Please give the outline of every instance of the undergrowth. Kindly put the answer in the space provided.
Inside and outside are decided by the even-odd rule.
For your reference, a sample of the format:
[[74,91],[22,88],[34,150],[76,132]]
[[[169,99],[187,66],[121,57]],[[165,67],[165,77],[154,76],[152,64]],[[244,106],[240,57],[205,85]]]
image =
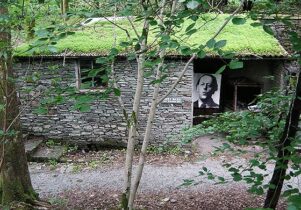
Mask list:
[[182,133],[182,143],[187,144],[197,137],[207,134],[213,134],[220,133],[225,134],[227,141],[241,145],[248,144],[254,142],[263,146],[266,144],[275,144],[283,130],[285,122],[285,117],[288,110],[291,94],[286,95],[280,91],[271,91],[258,96],[257,101],[257,112],[248,111],[248,110],[237,112],[225,112],[213,118],[193,127],[185,129]]

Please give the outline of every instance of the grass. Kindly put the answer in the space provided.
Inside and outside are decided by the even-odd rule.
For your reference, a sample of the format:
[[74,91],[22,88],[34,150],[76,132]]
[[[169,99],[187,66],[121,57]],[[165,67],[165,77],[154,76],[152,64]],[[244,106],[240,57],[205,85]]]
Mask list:
[[[217,37],[215,41],[222,40],[226,40],[227,44],[222,49],[223,51],[230,52],[234,52],[241,55],[256,55],[260,56],[264,55],[277,56],[287,54],[280,45],[276,38],[264,31],[262,25],[251,26],[255,22],[248,18],[245,23],[240,25],[234,25],[231,21]],[[116,30],[117,38],[117,47],[123,54],[125,51],[119,44],[120,42],[127,41],[127,37],[124,31],[115,27],[110,22],[102,22],[92,26],[79,29],[74,34],[59,40],[56,45],[58,53],[68,52],[77,53],[95,53],[99,55],[106,55],[112,47],[114,42],[114,30]],[[219,15],[217,17],[213,14],[203,14],[196,23],[194,28],[198,31],[190,36],[185,35],[185,30],[192,23],[192,20],[186,20],[181,26],[181,28],[175,28],[176,32],[173,38],[179,41],[184,45],[197,48],[200,44],[205,45],[208,40],[214,35],[229,15],[225,14]],[[16,55],[22,56],[26,56],[25,52],[29,46],[28,44],[23,44],[16,49]],[[133,37],[134,34],[129,23],[124,20],[119,20],[118,24],[129,31]],[[153,41],[156,34],[156,29],[152,29],[150,35],[149,44]],[[179,53],[169,49],[170,54],[179,54]],[[207,54],[212,54],[213,52],[209,49],[207,49]],[[137,22],[138,30],[140,32],[141,26]],[[43,52],[42,54],[46,54],[50,52]]]
[[177,145],[166,145],[152,146],[152,145],[147,148],[147,152],[150,154],[159,155],[165,154],[170,155],[178,155],[183,154],[183,151],[181,147]]

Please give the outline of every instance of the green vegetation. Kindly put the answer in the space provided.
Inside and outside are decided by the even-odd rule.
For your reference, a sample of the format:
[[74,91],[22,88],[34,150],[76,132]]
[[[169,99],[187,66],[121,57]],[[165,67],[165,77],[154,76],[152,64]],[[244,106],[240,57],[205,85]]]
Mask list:
[[63,198],[57,197],[51,197],[53,198],[49,198],[48,201],[51,205],[60,206],[58,207],[66,208],[68,201],[68,200]]
[[55,170],[57,168],[58,164],[57,160],[51,159],[52,160],[48,160],[50,161],[48,162],[50,166],[51,171],[52,170]]
[[[239,21],[239,24],[234,24],[231,22],[227,25],[221,34],[217,37],[216,41],[222,40],[226,40],[226,45],[221,48],[224,52],[234,52],[240,55],[269,55],[274,56],[285,55],[286,53],[275,38],[271,35],[264,31],[263,26],[259,23],[247,18],[242,17],[234,19]],[[106,55],[112,47],[114,42],[114,31],[116,31],[117,39],[117,43],[126,42],[127,41],[126,33],[122,30],[105,21],[106,22],[100,22],[94,25],[78,28],[75,33],[64,38],[58,40],[52,49],[47,48],[41,51],[36,51],[36,54],[51,54],[50,51],[55,54],[67,52],[77,54],[85,53],[89,54]],[[194,26],[192,28],[193,20],[186,20],[181,26],[181,28],[175,27],[175,34],[171,38],[180,42],[180,39],[187,46],[194,48],[198,48],[201,44],[205,45],[206,43],[220,27],[229,15],[206,14],[201,16]],[[24,44],[16,49],[16,55],[21,56],[27,56],[26,52],[29,48],[29,44]],[[130,35],[134,35],[130,25],[126,20],[119,20],[118,24],[129,31]],[[153,28],[151,34],[149,43],[153,42],[157,28]],[[175,49],[169,49],[169,54],[178,54]],[[118,45],[117,47],[122,53],[126,53],[122,46]],[[204,48],[208,54],[212,54],[212,49]],[[136,23],[138,30],[140,29],[139,22]],[[191,35],[184,34],[191,30]]]
[[77,173],[81,171],[82,171],[82,170],[84,166],[79,164],[77,164],[73,166],[72,169],[72,173]]
[[55,140],[50,139],[46,142],[46,146],[48,147],[52,147],[57,146],[62,144],[58,142],[53,141]]
[[[186,129],[183,133],[183,141],[187,143],[197,136],[210,133],[222,133],[226,135],[226,140],[234,144],[225,143],[218,150],[222,152],[229,151],[234,155],[234,152],[246,152],[242,149],[237,149],[232,145],[252,145],[262,149],[262,152],[254,153],[253,157],[249,160],[249,166],[246,167],[241,164],[235,164],[231,162],[226,162],[222,165],[229,171],[231,178],[222,177],[212,173],[209,169],[204,166],[199,172],[199,176],[203,176],[220,184],[223,184],[229,181],[243,181],[249,184],[249,192],[260,195],[264,194],[265,190],[272,189],[278,187],[272,183],[265,184],[264,179],[271,174],[267,168],[267,164],[279,159],[278,154],[279,140],[283,134],[290,102],[293,94],[291,93],[286,96],[284,92],[278,91],[270,91],[258,97],[257,105],[260,111],[256,112],[247,111],[235,112],[225,112],[216,117],[190,129]],[[293,179],[301,174],[300,165],[300,157],[296,150],[296,146],[300,145],[300,140],[298,137],[290,138],[291,143],[285,148],[291,152],[283,158],[290,160],[291,164],[285,177],[286,181]],[[288,184],[288,188],[283,190],[283,196],[288,197],[291,203],[288,205],[299,206],[300,200],[299,190]],[[182,185],[186,186],[196,184],[194,179],[185,180]],[[284,169],[288,166],[281,165]]]
[[179,155],[183,153],[183,152],[182,148],[178,145],[160,145],[158,146],[149,146],[147,150],[147,151],[149,154],[162,155],[166,154],[167,155]]
[[289,101],[291,100],[291,95],[286,96],[282,91],[270,91],[258,96],[258,100],[257,105],[260,110],[259,112],[244,111],[238,112],[225,112],[220,115],[193,127],[184,130],[182,140],[183,143],[188,143],[196,137],[206,134],[222,133],[226,135],[226,139],[230,142],[242,145],[255,144],[265,147],[265,146],[269,146],[274,149],[270,151],[274,152],[275,148],[274,146],[277,142],[283,130],[285,122],[285,117],[287,113],[289,105]]

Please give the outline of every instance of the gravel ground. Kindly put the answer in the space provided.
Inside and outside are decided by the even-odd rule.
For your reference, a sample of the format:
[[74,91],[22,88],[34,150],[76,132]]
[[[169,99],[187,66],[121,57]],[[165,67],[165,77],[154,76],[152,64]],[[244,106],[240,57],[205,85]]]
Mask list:
[[[70,172],[68,166],[61,166],[57,171],[36,172],[31,166],[31,177],[35,188],[42,194],[56,194],[74,188],[84,189],[94,187],[102,188],[104,190],[117,190],[121,188],[123,184],[123,168],[120,167],[111,169],[107,168],[103,169],[101,168],[94,170],[76,173]],[[216,175],[227,175],[227,173],[218,160],[207,160],[194,164],[185,164],[178,166],[165,166],[147,165],[144,170],[141,182],[141,191],[150,191],[155,188],[159,190],[166,189],[170,190],[175,189],[182,184],[184,179],[190,179],[196,176],[195,180],[199,180],[197,176],[200,169],[205,166]],[[213,182],[207,179],[203,179],[204,182],[192,188],[201,188],[208,184],[212,184]]]
[[[198,172],[204,165],[212,172],[218,175],[229,177],[229,175],[221,165],[221,160],[206,159],[195,163],[186,163],[174,166],[168,165],[163,166],[151,165],[147,165],[144,171],[136,204],[137,209],[184,209],[191,210],[195,209],[212,210],[218,209],[229,210],[236,210],[243,209],[247,207],[261,207],[263,203],[264,197],[260,196],[255,196],[248,193],[246,185],[242,183],[235,183],[231,182],[221,185],[215,185],[214,182],[202,177],[197,177]],[[54,171],[41,171],[36,169],[37,165],[31,165],[31,172],[33,184],[42,197],[47,199],[58,206],[58,209],[82,210],[85,209],[116,209],[120,202],[120,197],[123,181],[123,168],[119,166],[117,167],[107,167],[75,173],[69,171],[68,166],[64,165],[60,166]],[[179,186],[183,183],[183,179],[190,179],[194,178],[199,184],[187,187]],[[285,209],[285,204],[282,200],[278,209]]]
[[[262,205],[263,197],[255,197],[247,193],[247,187],[243,182],[237,183],[231,182],[221,185],[215,185],[214,182],[204,177],[199,177],[198,172],[203,166],[207,167],[209,171],[216,175],[228,178],[231,176],[223,166],[221,165],[226,162],[239,163],[248,163],[248,158],[236,156],[222,155],[209,158],[208,154],[203,154],[202,156],[194,159],[194,161],[183,161],[183,156],[178,157],[173,155],[169,155],[164,157],[160,155],[153,155],[149,160],[149,164],[145,166],[137,200],[138,208],[151,209],[241,209],[248,206],[259,207]],[[59,204],[60,209],[114,209],[118,206],[120,191],[123,185],[123,158],[117,160],[107,164],[100,163],[97,167],[83,168],[80,170],[73,170],[78,165],[67,163],[57,164],[54,170],[50,170],[45,164],[37,163],[30,164],[30,169],[32,181],[35,188],[42,198],[50,199],[54,203]],[[186,187],[180,187],[184,179],[193,179],[199,184]],[[283,202],[278,209],[285,209]],[[272,164],[267,168],[272,172]],[[294,185],[299,184],[296,181]]]

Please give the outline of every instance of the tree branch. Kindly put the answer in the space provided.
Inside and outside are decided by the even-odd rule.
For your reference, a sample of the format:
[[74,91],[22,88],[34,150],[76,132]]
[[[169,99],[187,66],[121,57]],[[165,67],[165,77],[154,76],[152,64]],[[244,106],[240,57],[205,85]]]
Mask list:
[[190,64],[197,56],[196,54],[193,54],[186,64],[180,75],[178,77],[176,81],[164,96],[163,96],[157,101],[157,105],[161,103],[173,90],[181,80],[188,68]]
[[132,28],[138,39],[139,39],[139,35],[136,28],[133,23],[130,17],[128,16],[126,17],[130,24]]
[[[183,70],[176,81],[175,82],[165,95],[158,100],[157,104],[160,104],[173,90],[176,86],[181,80],[187,70],[189,65],[197,56],[196,54],[193,54],[191,58],[188,61],[185,66]],[[211,39],[215,39],[221,32],[229,22],[235,15],[235,14],[239,12],[242,7],[245,0],[242,0],[240,5],[227,19],[214,35]]]

